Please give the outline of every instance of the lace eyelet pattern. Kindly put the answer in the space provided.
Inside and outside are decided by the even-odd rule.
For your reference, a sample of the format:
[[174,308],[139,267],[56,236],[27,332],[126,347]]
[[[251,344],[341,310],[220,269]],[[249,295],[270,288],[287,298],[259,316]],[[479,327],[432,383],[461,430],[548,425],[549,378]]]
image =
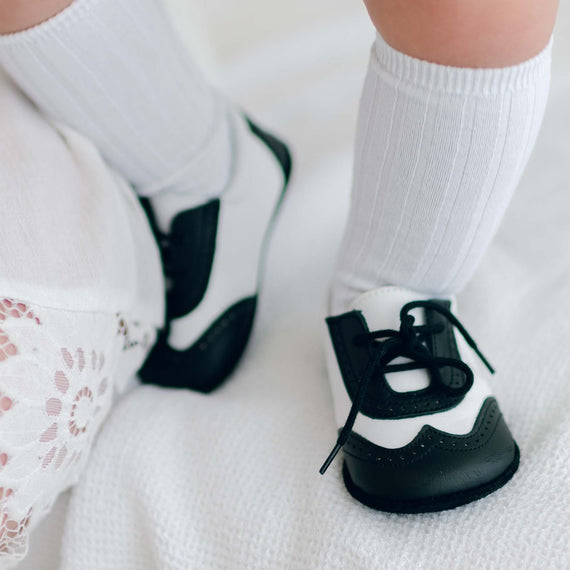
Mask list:
[[29,531],[51,507],[58,495],[78,478],[85,465],[93,441],[114,400],[114,393],[123,390],[128,380],[140,366],[152,344],[156,333],[153,327],[122,314],[78,312],[49,308],[10,298],[0,299],[0,567],[4,562],[18,560],[26,554]]

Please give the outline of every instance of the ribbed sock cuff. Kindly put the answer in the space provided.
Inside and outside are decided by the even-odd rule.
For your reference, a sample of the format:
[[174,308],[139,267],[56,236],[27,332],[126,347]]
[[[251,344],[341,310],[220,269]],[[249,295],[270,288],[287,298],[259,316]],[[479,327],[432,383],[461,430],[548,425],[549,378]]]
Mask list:
[[442,65],[418,59],[403,53],[390,46],[378,33],[372,50],[371,65],[379,74],[388,74],[400,83],[405,82],[420,88],[451,93],[468,93],[486,97],[490,97],[513,90],[525,89],[550,72],[553,37],[551,37],[546,47],[534,57],[517,65],[500,68],[465,68]]

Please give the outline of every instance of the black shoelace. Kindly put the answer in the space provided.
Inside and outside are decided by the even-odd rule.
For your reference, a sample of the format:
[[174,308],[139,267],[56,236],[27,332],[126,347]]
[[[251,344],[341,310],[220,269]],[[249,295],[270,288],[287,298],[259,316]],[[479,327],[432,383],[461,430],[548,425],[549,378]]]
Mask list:
[[[415,319],[409,312],[416,308],[428,308],[444,316],[450,324],[456,328],[490,371],[494,374],[494,369],[478,348],[475,342],[457,318],[447,309],[441,305],[432,301],[414,301],[404,305],[400,312],[400,331],[390,329],[373,331],[356,336],[353,341],[360,345],[372,344],[374,351],[374,355],[362,376],[345,424],[341,430],[335,445],[319,471],[323,475],[338,453],[346,443],[351,433],[358,414],[362,407],[370,382],[373,377],[382,379],[386,373],[423,369],[429,370],[431,379],[437,381],[441,378],[434,372],[443,367],[453,367],[464,373],[465,379],[463,386],[457,389],[440,382],[443,389],[449,392],[464,392],[470,388],[473,382],[473,373],[470,367],[460,359],[433,356],[426,343],[430,335],[438,334],[444,331],[443,322],[432,325],[414,325]],[[398,357],[408,358],[410,362],[399,364],[389,364]]]

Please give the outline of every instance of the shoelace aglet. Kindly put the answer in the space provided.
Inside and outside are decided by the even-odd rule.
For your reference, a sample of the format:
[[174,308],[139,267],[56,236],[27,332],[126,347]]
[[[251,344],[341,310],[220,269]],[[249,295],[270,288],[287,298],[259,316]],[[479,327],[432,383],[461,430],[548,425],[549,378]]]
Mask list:
[[475,343],[473,347],[476,353],[484,364],[487,367],[491,374],[495,374],[495,369],[485,357],[479,349]]
[[341,444],[337,441],[331,452],[321,467],[319,471],[319,472],[323,476],[326,471],[342,447],[342,444]]
[[467,334],[462,333],[465,339],[479,357],[491,374],[495,374],[495,369],[485,357],[473,339]]

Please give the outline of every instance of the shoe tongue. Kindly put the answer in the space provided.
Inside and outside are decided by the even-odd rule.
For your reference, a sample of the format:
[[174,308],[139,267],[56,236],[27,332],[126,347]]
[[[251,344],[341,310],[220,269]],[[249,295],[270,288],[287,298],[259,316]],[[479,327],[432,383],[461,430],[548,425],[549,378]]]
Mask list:
[[[400,326],[400,312],[402,307],[407,303],[413,301],[430,299],[429,295],[423,294],[404,288],[392,286],[386,286],[365,293],[357,298],[351,305],[351,309],[361,311],[370,331],[389,329],[399,330]],[[415,317],[415,324],[418,325],[424,324],[424,311],[421,309],[415,309],[409,313]]]
[[[389,329],[400,330],[400,311],[405,304],[413,301],[430,299],[430,296],[399,287],[387,286],[366,293],[357,298],[352,304],[351,309],[361,311],[370,331]],[[386,379],[390,387],[397,392],[407,392],[425,389],[429,386],[430,380],[425,368],[403,372],[399,372],[386,375]],[[415,325],[425,324],[425,317],[423,308],[417,308],[409,312],[415,319]],[[407,362],[409,361],[400,357],[392,362],[393,364]]]

